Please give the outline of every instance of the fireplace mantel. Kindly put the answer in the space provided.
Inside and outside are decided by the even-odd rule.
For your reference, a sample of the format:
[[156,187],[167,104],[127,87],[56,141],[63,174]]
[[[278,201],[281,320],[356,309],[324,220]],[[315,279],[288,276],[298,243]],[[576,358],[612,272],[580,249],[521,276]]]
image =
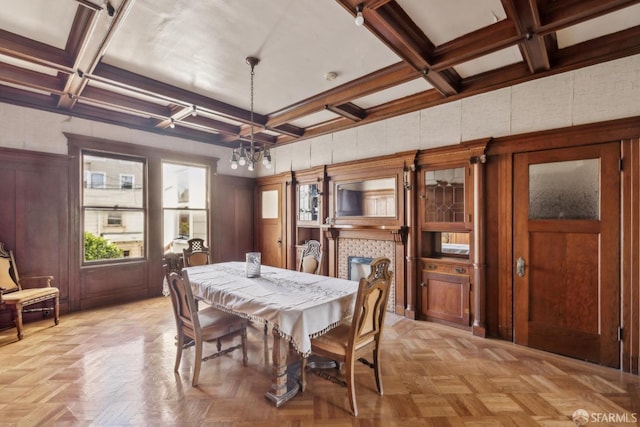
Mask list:
[[351,225],[328,225],[322,227],[326,237],[331,241],[340,237],[347,238],[356,238],[378,240],[391,240],[406,245],[408,231],[408,227],[404,226],[373,226]]

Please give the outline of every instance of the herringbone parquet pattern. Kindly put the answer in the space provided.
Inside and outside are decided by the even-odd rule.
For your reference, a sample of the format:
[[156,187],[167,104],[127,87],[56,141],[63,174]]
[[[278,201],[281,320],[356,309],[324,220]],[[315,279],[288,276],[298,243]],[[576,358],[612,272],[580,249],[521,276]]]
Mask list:
[[413,321],[389,315],[383,342],[383,372],[384,396],[377,395],[372,372],[362,364],[355,375],[360,417],[354,418],[350,414],[345,388],[312,374],[308,375],[308,389],[280,408],[275,408],[263,397],[270,385],[270,351],[260,327],[252,328],[249,335],[249,367],[242,367],[240,351],[203,363],[199,388],[190,387],[193,350],[185,351],[179,375],[173,373],[175,327],[169,299],[161,297],[126,305],[70,314],[62,317],[57,327],[50,320],[26,324],[24,341],[16,342],[15,329],[0,331],[0,426],[11,426],[284,426],[575,426],[571,415],[578,409],[585,409],[589,414],[619,417],[598,425],[635,425],[634,417],[640,415],[640,377],[494,340],[476,338],[466,332],[426,322]]

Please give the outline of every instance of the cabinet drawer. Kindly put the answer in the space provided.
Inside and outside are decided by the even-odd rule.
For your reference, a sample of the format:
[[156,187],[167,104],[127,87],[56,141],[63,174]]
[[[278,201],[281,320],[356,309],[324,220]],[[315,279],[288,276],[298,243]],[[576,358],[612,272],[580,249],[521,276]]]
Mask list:
[[425,271],[435,272],[449,274],[459,274],[468,275],[469,269],[467,265],[463,265],[447,264],[436,262],[425,261],[423,267]]

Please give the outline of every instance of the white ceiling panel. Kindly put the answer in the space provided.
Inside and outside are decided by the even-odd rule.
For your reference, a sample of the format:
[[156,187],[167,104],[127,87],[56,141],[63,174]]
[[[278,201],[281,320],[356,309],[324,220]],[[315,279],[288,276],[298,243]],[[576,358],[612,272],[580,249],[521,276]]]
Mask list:
[[356,99],[352,102],[360,107],[365,109],[377,106],[391,101],[431,89],[433,88],[424,78],[419,78],[409,82],[360,98]]
[[133,9],[111,43],[103,61],[107,63],[188,90],[203,94],[246,109],[250,107],[250,69],[244,60],[248,56],[257,56],[262,61],[255,67],[255,111],[264,114],[284,108],[300,100],[327,89],[327,81],[323,78],[326,71],[335,71],[340,75],[335,84],[354,79],[399,61],[398,56],[391,52],[374,36],[363,28],[355,26],[353,20],[337,3],[312,0],[247,0],[239,1],[213,0],[194,2],[190,0],[137,0]]
[[557,31],[557,42],[560,49],[602,36],[640,25],[640,4],[638,4],[603,16]]
[[336,114],[330,111],[326,110],[321,111],[308,115],[301,119],[295,120],[290,122],[292,125],[304,128],[307,127],[312,126],[331,120],[341,117]]
[[523,61],[522,56],[517,46],[511,46],[511,47],[504,49],[455,66],[454,68],[459,75],[463,78],[465,78],[485,72],[498,69],[502,67]]
[[488,26],[506,18],[505,13],[500,0],[397,0],[397,2],[412,18],[434,45],[438,46],[447,42],[474,31]]
[[29,38],[60,49],[64,50],[77,8],[77,3],[73,1],[47,0],[0,0],[0,28],[18,35]]

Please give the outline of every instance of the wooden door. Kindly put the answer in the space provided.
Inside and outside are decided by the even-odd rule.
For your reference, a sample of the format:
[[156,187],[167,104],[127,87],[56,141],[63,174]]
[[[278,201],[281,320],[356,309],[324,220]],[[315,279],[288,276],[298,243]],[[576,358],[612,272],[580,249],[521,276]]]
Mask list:
[[283,192],[281,184],[272,184],[260,186],[258,192],[258,221],[259,239],[257,246],[262,255],[262,264],[277,267],[285,268],[284,262],[283,227]]
[[620,188],[619,146],[616,142],[579,148],[550,150],[516,155],[514,165],[514,293],[515,343],[591,361],[613,367],[619,367],[620,351],[618,336],[620,301],[619,249]]

